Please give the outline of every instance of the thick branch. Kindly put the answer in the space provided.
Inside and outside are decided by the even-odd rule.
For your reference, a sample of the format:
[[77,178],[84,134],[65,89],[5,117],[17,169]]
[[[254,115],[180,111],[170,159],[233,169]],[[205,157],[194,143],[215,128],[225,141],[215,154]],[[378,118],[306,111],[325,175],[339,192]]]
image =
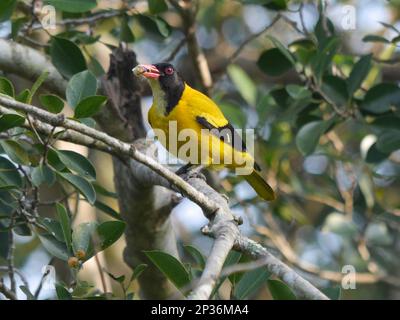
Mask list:
[[63,96],[65,95],[65,90],[67,83],[47,58],[40,52],[31,48],[4,39],[0,39],[0,70],[18,75],[29,80],[34,81],[45,71],[50,72],[44,84],[48,89],[57,94]]
[[328,300],[329,298],[317,289],[309,282],[303,278],[285,264],[272,255],[267,249],[254,241],[245,237],[239,237],[235,244],[235,249],[247,254],[256,259],[263,259],[267,270],[284,281],[294,292],[298,297],[313,300]]

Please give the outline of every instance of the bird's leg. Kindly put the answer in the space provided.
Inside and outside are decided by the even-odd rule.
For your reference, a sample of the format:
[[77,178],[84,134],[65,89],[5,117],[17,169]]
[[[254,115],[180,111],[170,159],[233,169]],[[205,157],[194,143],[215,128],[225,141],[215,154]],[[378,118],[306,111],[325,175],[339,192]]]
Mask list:
[[192,169],[193,165],[189,163],[188,163],[184,165],[179,168],[175,173],[177,175],[181,176],[187,174],[191,167]]

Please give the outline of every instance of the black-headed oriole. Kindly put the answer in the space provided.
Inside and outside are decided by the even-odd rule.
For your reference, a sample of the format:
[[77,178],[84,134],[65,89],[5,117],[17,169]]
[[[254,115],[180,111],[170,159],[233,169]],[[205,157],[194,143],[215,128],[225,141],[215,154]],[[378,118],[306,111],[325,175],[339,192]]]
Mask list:
[[[274,191],[259,173],[260,169],[249,152],[247,152],[245,144],[218,107],[210,98],[186,84],[174,67],[168,63],[158,63],[151,65],[138,65],[133,70],[135,75],[147,78],[151,87],[153,95],[153,103],[148,115],[149,122],[153,129],[160,130],[165,134],[165,139],[159,140],[168,151],[182,160],[217,168],[225,167],[234,169],[251,164],[251,168],[244,177],[248,183],[252,186],[259,196],[268,201],[275,199]],[[198,151],[195,161],[193,161],[193,154],[187,156],[177,152],[187,141],[175,141],[176,149],[171,147],[170,134],[171,122],[176,123],[177,134],[186,129],[190,129],[197,140]],[[207,152],[204,157],[204,148]]]

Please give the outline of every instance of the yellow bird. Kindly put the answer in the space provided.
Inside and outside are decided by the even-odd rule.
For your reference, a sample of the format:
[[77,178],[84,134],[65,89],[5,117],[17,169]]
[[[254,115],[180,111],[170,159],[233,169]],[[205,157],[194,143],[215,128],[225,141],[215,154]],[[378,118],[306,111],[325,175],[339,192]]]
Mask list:
[[261,198],[269,201],[275,199],[274,191],[259,173],[260,169],[246,148],[245,144],[239,135],[225,117],[220,109],[210,98],[186,84],[174,67],[168,63],[159,63],[152,65],[138,65],[133,70],[135,75],[147,78],[151,87],[153,95],[153,103],[148,115],[148,120],[159,140],[170,153],[191,165],[203,165],[218,169],[225,167],[235,169],[236,173],[242,174],[246,180],[253,188]]

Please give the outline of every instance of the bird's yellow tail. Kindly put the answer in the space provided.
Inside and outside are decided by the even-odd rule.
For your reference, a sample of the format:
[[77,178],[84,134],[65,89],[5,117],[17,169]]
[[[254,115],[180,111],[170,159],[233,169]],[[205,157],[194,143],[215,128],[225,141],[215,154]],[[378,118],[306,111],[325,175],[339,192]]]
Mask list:
[[252,187],[257,193],[260,197],[268,201],[271,201],[275,199],[275,194],[272,188],[271,187],[262,177],[256,170],[252,170],[254,171],[249,175],[243,176],[246,180]]

